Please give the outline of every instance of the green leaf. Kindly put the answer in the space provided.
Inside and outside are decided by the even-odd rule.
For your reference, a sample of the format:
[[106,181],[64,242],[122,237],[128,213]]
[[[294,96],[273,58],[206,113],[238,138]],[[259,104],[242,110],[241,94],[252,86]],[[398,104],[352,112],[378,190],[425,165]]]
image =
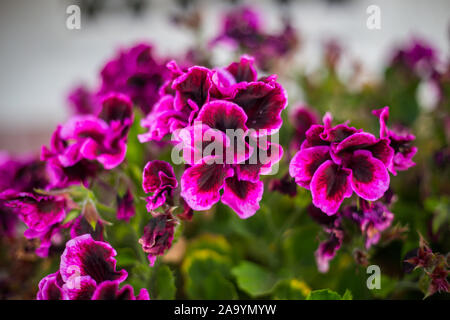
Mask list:
[[315,290],[310,292],[307,297],[306,300],[351,300],[352,296],[349,290],[346,290],[343,297],[337,293],[329,289],[323,289],[319,290]]
[[305,282],[294,279],[285,279],[278,282],[275,287],[273,291],[273,298],[280,300],[304,300],[311,291],[309,287]]
[[66,216],[63,222],[61,223],[64,224],[65,224],[73,220],[78,217],[79,213],[80,215],[80,210],[73,209],[75,210],[71,210]]
[[232,273],[236,278],[239,288],[249,294],[250,296],[255,297],[270,293],[275,284],[276,280],[275,276],[265,269],[251,262],[244,261],[236,267],[232,269]]
[[182,269],[186,285],[185,287],[187,296],[192,299],[233,299],[237,298],[237,293],[233,284],[229,279],[231,276],[230,272],[231,262],[229,258],[209,249],[196,250],[188,254],[182,265]]
[[162,265],[157,268],[155,275],[155,281],[156,299],[163,300],[171,300],[175,298],[176,290],[175,283],[175,279],[173,273],[168,266]]
[[349,292],[351,291],[347,289],[342,297],[342,300],[353,300],[353,297],[351,292]]

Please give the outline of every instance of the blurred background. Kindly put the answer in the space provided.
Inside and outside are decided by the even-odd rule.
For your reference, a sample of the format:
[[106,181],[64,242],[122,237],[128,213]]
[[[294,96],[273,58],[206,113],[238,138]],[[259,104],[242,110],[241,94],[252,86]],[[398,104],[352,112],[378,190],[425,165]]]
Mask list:
[[[96,85],[99,70],[107,59],[112,57],[120,46],[128,46],[143,40],[150,41],[155,45],[157,54],[163,56],[176,56],[203,40],[207,41],[218,34],[220,26],[219,20],[225,11],[238,4],[249,4],[263,14],[265,29],[271,31],[281,27],[282,17],[290,16],[292,25],[301,33],[302,46],[295,58],[296,63],[306,70],[313,70],[320,61],[320,51],[324,41],[333,38],[338,39],[350,56],[361,61],[368,77],[377,77],[395,47],[414,36],[425,37],[441,52],[448,52],[449,42],[450,0],[419,1],[399,0],[395,1],[383,0],[334,1],[302,0],[222,1],[200,0],[140,0],[76,1],[46,0],[38,1],[16,0],[1,0],[0,8],[0,148],[16,153],[32,150],[39,151],[41,145],[47,143],[56,124],[67,120],[68,112],[66,97],[69,91],[77,84]],[[194,6],[201,14],[201,33],[195,33],[191,30],[174,23],[174,19],[181,17]],[[75,3],[81,7],[81,30],[66,29],[66,7]],[[366,27],[367,7],[374,4],[381,8],[381,30],[370,30]],[[227,63],[231,58],[219,47],[213,51],[212,62],[219,65]]]

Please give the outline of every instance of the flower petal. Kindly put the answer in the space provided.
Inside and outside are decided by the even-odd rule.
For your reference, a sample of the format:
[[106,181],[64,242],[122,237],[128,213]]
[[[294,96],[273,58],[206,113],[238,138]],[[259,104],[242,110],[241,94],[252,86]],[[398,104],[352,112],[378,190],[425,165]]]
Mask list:
[[235,130],[240,129],[245,130],[246,132],[247,128],[245,124],[247,121],[247,116],[243,109],[239,106],[234,103],[226,101],[218,100],[216,101],[210,102],[204,105],[200,111],[196,119],[198,121],[200,121],[205,124],[211,128],[220,130],[225,133],[227,129]]
[[233,174],[233,170],[223,164],[211,164],[204,163],[200,164],[197,164],[185,170],[181,178],[181,195],[190,207],[196,210],[205,210],[209,209],[220,200],[220,196],[219,192],[223,187],[225,179]]
[[389,187],[390,178],[386,167],[381,161],[373,157],[369,151],[363,150],[356,150],[351,159],[346,165],[352,172],[351,184],[353,189],[357,195],[366,200],[373,201],[382,197]]
[[261,181],[253,182],[243,180],[239,180],[236,176],[225,179],[224,193],[221,198],[222,202],[232,208],[242,220],[248,218],[255,214],[259,207],[259,203],[262,198],[264,186]]
[[209,69],[202,67],[195,66],[188,69],[188,72],[175,79],[172,85],[172,89],[176,90],[175,103],[175,109],[180,111],[186,108],[186,106],[191,99],[197,106],[199,108],[209,101],[211,84],[211,73]]
[[95,290],[97,285],[96,281],[89,276],[71,276],[66,282],[63,286],[63,290],[67,299],[72,300],[90,300]]
[[158,189],[168,187],[172,188],[176,188],[178,185],[172,166],[168,162],[160,160],[154,160],[148,162],[144,168],[143,175],[143,181],[142,186],[145,193],[156,192]]
[[243,54],[239,62],[233,62],[225,69],[232,74],[237,82],[242,82],[244,81],[249,82],[253,82],[257,80],[257,73],[253,65],[255,60],[251,57]]
[[[256,135],[271,134],[275,133],[280,128],[282,123],[281,114],[282,110],[287,106],[287,93],[278,83],[274,82],[269,83],[259,82],[252,82],[239,88],[235,96],[232,101],[243,108],[248,117],[247,124],[246,122],[247,127],[257,130]],[[257,132],[262,129],[268,130],[265,133]]]
[[317,147],[306,148],[302,149],[295,154],[290,163],[289,168],[289,172],[292,177],[294,177],[296,182],[301,181],[306,184],[309,184],[316,171],[322,163],[326,161],[331,159],[329,154],[330,148],[327,146],[315,146]]
[[116,261],[114,258],[117,253],[108,243],[99,241],[94,241],[89,233],[70,240],[66,244],[66,248],[61,257],[60,270],[62,279],[66,282],[73,276],[89,276],[99,283],[106,280],[114,280],[123,281],[127,276],[126,270],[116,271]]
[[350,197],[352,193],[350,182],[351,171],[345,168],[341,168],[330,160],[327,160],[318,167],[311,181],[310,187],[312,195],[313,204],[327,214],[332,215],[336,213],[344,199]]

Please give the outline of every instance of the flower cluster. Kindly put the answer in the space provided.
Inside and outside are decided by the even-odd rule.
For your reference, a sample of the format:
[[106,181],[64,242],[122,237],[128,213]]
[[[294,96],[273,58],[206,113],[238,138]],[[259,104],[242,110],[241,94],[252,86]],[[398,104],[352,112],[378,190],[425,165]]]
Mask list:
[[116,270],[116,262],[115,257],[117,253],[108,243],[94,240],[87,234],[72,239],[66,243],[66,248],[61,257],[60,267],[58,271],[45,277],[40,281],[37,296],[37,300],[149,300],[149,296],[147,290],[143,289],[139,292],[138,296],[134,296],[133,289],[130,285],[126,285],[119,289],[119,284],[125,280],[129,274],[124,270]]
[[277,59],[282,57],[286,59],[290,55],[295,51],[299,43],[299,38],[294,28],[286,21],[283,30],[279,33],[270,34],[264,31],[261,25],[261,19],[257,12],[246,6],[233,9],[226,14],[223,20],[223,26],[221,34],[212,41],[213,46],[219,42],[225,42],[230,44],[255,57],[259,67],[264,70],[269,70],[275,63]]
[[392,59],[391,64],[393,66],[397,66],[406,68],[414,72],[429,74],[433,72],[438,61],[437,56],[435,49],[430,46],[427,42],[421,39],[416,38],[403,48],[398,49],[395,53]]
[[97,115],[85,115],[72,117],[66,124],[58,126],[52,137],[50,148],[43,146],[41,159],[46,162],[51,181],[52,187],[65,187],[82,182],[86,184],[89,177],[93,177],[100,170],[99,163],[108,170],[116,167],[124,160],[127,148],[127,135],[133,121],[132,103],[126,95],[111,93],[102,100],[101,107]]
[[62,223],[69,209],[70,201],[64,194],[56,195],[51,194],[45,195],[36,193],[34,189],[44,189],[48,187],[49,183],[44,163],[34,158],[15,159],[3,154],[0,165],[1,186],[0,187],[0,220],[2,221],[0,230],[10,236],[14,235],[15,231],[14,227],[18,218],[24,222],[28,229],[24,232],[24,236],[29,239],[40,238],[40,245],[36,250],[36,254],[42,257],[48,256],[49,249],[52,243],[52,238],[58,234],[63,227]]
[[[147,127],[149,132],[138,136],[141,142],[160,140],[169,133],[173,132],[172,141],[178,143],[183,152],[183,158],[189,166],[181,176],[181,196],[193,210],[207,210],[220,200],[229,206],[242,218],[248,218],[258,210],[263,191],[263,184],[259,179],[259,175],[269,172],[271,168],[282,156],[282,148],[271,140],[273,134],[277,132],[282,123],[281,113],[287,104],[287,96],[285,90],[277,83],[274,75],[257,80],[257,73],[253,66],[253,59],[244,55],[240,61],[231,64],[225,68],[211,70],[203,67],[193,66],[183,73],[173,61],[167,66],[173,71],[172,80],[162,88],[165,93],[157,103],[154,109],[142,122],[142,126]],[[159,198],[158,194],[167,188],[165,178],[172,175],[167,171],[163,177],[154,176],[161,182],[148,192],[155,192],[153,198]],[[170,188],[176,187],[175,182],[169,182]],[[223,188],[223,196],[219,194]]]
[[112,92],[117,92],[128,96],[134,104],[140,108],[145,115],[149,112],[159,97],[159,88],[167,79],[169,72],[165,66],[165,61],[160,61],[154,56],[152,46],[145,43],[140,43],[130,48],[121,50],[116,57],[107,62],[102,69],[100,74],[101,80],[100,88],[94,93],[91,92],[83,86],[78,87],[73,90],[69,96],[69,101],[76,114],[95,114],[100,107],[100,102],[102,98]]
[[48,183],[48,181],[45,169],[45,164],[41,162],[33,157],[18,158],[14,158],[6,153],[0,152],[0,236],[6,235],[12,238],[15,234],[15,228],[17,220],[17,215],[14,209],[7,205],[7,199],[11,198],[14,195],[21,193],[32,193],[35,188],[44,188]]
[[331,117],[328,113],[324,118],[324,125],[312,125],[306,133],[306,139],[302,144],[300,149],[290,163],[289,172],[299,185],[311,190],[313,204],[330,216],[336,213],[344,199],[350,197],[354,192],[363,199],[373,201],[381,198],[389,187],[390,177],[388,171],[395,172],[392,164],[395,151],[391,145],[391,140],[383,135],[378,138],[371,134],[344,124],[333,126]]
[[341,209],[337,214],[329,216],[324,214],[320,209],[312,205],[308,208],[308,212],[312,219],[319,224],[328,235],[327,239],[321,243],[315,253],[318,270],[323,273],[329,271],[329,263],[335,256],[347,234],[344,228],[343,220],[345,219],[357,225],[365,239],[365,247],[368,249],[379,242],[382,232],[391,226],[394,216],[389,210],[388,205],[380,201],[374,202],[370,202],[363,200],[359,200],[359,206],[348,205]]

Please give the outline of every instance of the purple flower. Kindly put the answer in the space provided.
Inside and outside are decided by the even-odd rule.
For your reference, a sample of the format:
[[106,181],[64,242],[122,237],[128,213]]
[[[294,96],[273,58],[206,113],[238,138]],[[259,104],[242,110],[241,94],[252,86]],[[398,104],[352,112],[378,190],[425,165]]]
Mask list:
[[69,207],[67,198],[63,195],[53,196],[46,196],[29,193],[15,193],[10,191],[6,191],[0,194],[0,198],[4,201],[4,206],[11,208],[14,213],[27,225],[28,229],[25,231],[24,236],[29,239],[36,238],[40,238],[40,247],[35,251],[39,256],[44,257],[48,256],[48,251],[52,243],[53,236],[58,233],[63,227],[61,224],[65,217]]
[[4,236],[10,237],[14,236],[16,232],[17,216],[12,209],[6,206],[5,205],[3,200],[0,200],[0,238]]
[[398,171],[404,171],[416,164],[412,160],[413,156],[417,153],[417,147],[412,146],[411,142],[415,140],[415,136],[409,133],[405,130],[398,130],[397,132],[389,129],[386,124],[388,120],[389,116],[389,107],[384,107],[384,108],[373,111],[373,114],[379,117],[380,125],[380,137],[388,139],[390,142],[390,146],[393,148],[394,152],[393,160],[391,164],[388,168],[390,172],[396,175]]
[[152,196],[147,197],[147,210],[151,211],[156,209],[165,203],[168,197],[171,199],[173,191],[178,185],[172,166],[167,162],[159,160],[154,160],[147,163],[143,172],[143,189],[145,193],[153,193]]
[[294,135],[291,144],[291,148],[298,150],[303,142],[306,138],[306,133],[311,126],[319,123],[319,117],[316,112],[304,105],[300,105],[295,108],[291,110],[289,118],[291,123],[294,128]]
[[117,280],[121,282],[126,279],[128,273],[124,270],[116,271],[116,261],[114,258],[117,254],[115,250],[106,242],[96,241],[92,239],[91,235],[87,234],[69,240],[66,244],[66,248],[61,257],[60,270],[62,280],[67,284],[71,281],[79,280],[73,278],[74,273],[78,277],[87,277],[92,280],[97,284],[107,280]]
[[[257,80],[252,57],[244,56],[238,62],[232,63],[228,67],[212,70],[202,67],[194,66],[183,72],[173,62],[168,65],[174,77],[164,89],[164,94],[153,111],[142,121],[142,125],[149,128],[149,132],[139,136],[141,142],[152,140],[160,141],[167,133],[173,132],[172,142],[180,144],[183,151],[183,158],[189,166],[181,176],[181,196],[190,208],[197,210],[207,210],[220,200],[232,208],[242,218],[248,218],[258,210],[263,191],[263,184],[259,180],[259,175],[270,172],[272,165],[280,160],[283,150],[278,144],[270,142],[270,136],[278,131],[282,124],[281,113],[287,103],[286,91],[277,83],[275,75]],[[158,192],[150,191],[155,193],[153,197],[159,198]],[[211,153],[207,153],[208,148],[213,149]]]
[[361,203],[359,211],[355,206],[347,207],[343,212],[344,215],[356,223],[360,228],[361,232],[365,237],[365,243],[366,249],[368,249],[379,241],[381,232],[391,226],[394,216],[382,202],[376,202],[370,203],[364,200],[359,203]]
[[101,88],[97,95],[101,96],[113,92],[119,92],[129,96],[133,103],[139,107],[146,114],[151,111],[154,104],[159,99],[159,89],[169,77],[169,72],[165,65],[165,61],[161,61],[154,57],[152,45],[142,43],[127,49],[121,50],[115,58],[106,63],[101,72]]
[[270,184],[269,189],[272,191],[277,191],[283,194],[289,195],[291,197],[295,197],[297,194],[297,184],[296,184],[294,179],[287,174],[280,179],[274,179],[270,181]]
[[123,197],[117,196],[117,219],[127,221],[135,215],[135,212],[134,199],[130,189],[127,189],[127,190]]
[[40,161],[35,156],[15,157],[11,157],[6,153],[0,152],[0,192],[7,190],[13,190],[17,192],[33,192],[34,189],[38,189],[45,188],[48,184],[48,176],[45,167],[45,163]]
[[359,197],[371,201],[381,198],[389,186],[390,178],[387,170],[392,162],[394,151],[390,146],[387,138],[379,138],[343,124],[332,127],[331,118],[328,114],[324,117],[324,125],[312,125],[306,133],[306,138],[300,148],[291,161],[289,169],[290,174],[300,186],[311,190],[313,204],[330,216],[336,213],[344,199],[350,197],[354,191]]
[[0,236],[4,236],[13,237],[15,234],[16,229],[15,229],[18,218],[17,211],[6,204],[6,198],[2,198],[7,195],[9,197],[18,193],[32,192],[36,189],[46,188],[48,182],[48,178],[45,169],[45,164],[32,157],[11,157],[6,153],[0,152],[0,193],[3,193],[3,197],[0,197]]
[[104,228],[103,224],[100,220],[96,222],[95,229],[94,231],[93,226],[87,220],[84,215],[81,215],[75,219],[72,224],[70,228],[70,234],[71,238],[75,238],[82,235],[86,234],[90,234],[93,239],[97,241],[104,241],[103,232],[104,234]]
[[150,300],[150,298],[147,289],[142,289],[136,297],[134,295],[134,290],[132,286],[126,285],[119,289],[119,281],[111,281],[107,280],[99,284],[95,290],[92,296],[92,300]]
[[65,292],[63,292],[62,287],[64,283],[59,272],[55,272],[57,273],[50,274],[43,278],[39,283],[39,290],[37,294],[37,300],[63,300],[65,297]]
[[176,221],[170,213],[162,213],[164,214],[159,214],[152,218],[149,222],[145,227],[143,236],[139,240],[139,242],[142,246],[144,252],[148,253],[148,258],[150,266],[153,266],[155,262],[158,255],[163,255],[166,250],[170,249],[174,236],[174,229],[177,223]]
[[133,121],[132,103],[126,96],[119,94],[111,94],[102,99],[102,108],[97,116],[92,115],[76,116],[72,118],[64,125],[57,128],[52,137],[50,149],[43,146],[41,159],[47,161],[47,165],[53,186],[61,187],[82,182],[86,184],[88,178],[94,176],[98,170],[98,166],[92,161],[97,161],[106,169],[113,169],[124,160],[127,147],[127,135]]
[[325,241],[320,244],[318,249],[316,250],[315,255],[317,265],[320,272],[324,273],[328,272],[329,268],[329,261],[334,258],[339,248],[341,247],[343,239],[343,232],[338,229],[329,230],[329,238]]
[[[102,299],[135,299],[132,288],[128,285],[119,290],[118,285],[125,280],[128,273],[124,270],[117,271],[115,257],[117,253],[108,243],[100,241],[96,241],[92,239],[91,235],[86,234],[77,237],[67,242],[65,250],[61,257],[60,267],[58,271],[43,278],[39,284],[39,291],[37,295],[37,300],[79,300]],[[137,297],[141,299],[148,299],[148,294],[144,288]]]
[[237,48],[245,52],[252,54],[256,59],[259,67],[264,70],[268,70],[275,65],[279,57],[286,57],[293,53],[299,42],[299,38],[296,31],[288,21],[284,21],[284,28],[280,33],[270,34],[262,30],[259,16],[257,12],[248,7],[243,6],[233,9],[226,14],[223,20],[223,27],[219,36],[212,40],[211,46],[215,46],[217,43],[222,42],[230,44],[233,48]]
[[410,43],[403,48],[397,50],[391,62],[391,65],[395,66],[397,65],[406,67],[414,71],[429,73],[433,71],[437,62],[437,57],[435,49],[430,46],[427,42],[421,39],[413,39]]
[[100,168],[98,164],[85,159],[80,158],[80,160],[70,164],[67,162],[61,161],[60,154],[65,154],[68,143],[61,136],[61,132],[62,126],[58,126],[52,136],[49,149],[45,146],[42,147],[41,160],[46,162],[47,171],[49,176],[50,186],[61,188],[76,184],[82,183],[87,186],[88,180],[96,175]]
[[98,97],[92,93],[84,86],[79,86],[72,90],[69,95],[68,98],[69,103],[72,108],[74,114],[78,115],[97,114],[101,106]]

